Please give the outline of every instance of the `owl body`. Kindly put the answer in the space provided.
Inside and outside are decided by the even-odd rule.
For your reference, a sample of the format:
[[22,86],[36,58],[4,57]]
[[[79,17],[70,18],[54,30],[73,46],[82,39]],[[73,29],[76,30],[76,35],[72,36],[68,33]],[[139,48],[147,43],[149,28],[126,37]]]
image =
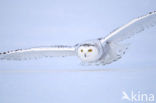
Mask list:
[[82,43],[77,46],[77,54],[80,59],[83,63],[91,64],[95,64],[97,65],[104,64],[102,65],[108,64],[116,60],[120,59],[122,55],[123,55],[126,50],[127,46],[119,45],[121,44],[113,43],[114,42],[109,43],[107,40],[102,42],[100,39],[97,39],[93,40],[87,41],[83,43]]

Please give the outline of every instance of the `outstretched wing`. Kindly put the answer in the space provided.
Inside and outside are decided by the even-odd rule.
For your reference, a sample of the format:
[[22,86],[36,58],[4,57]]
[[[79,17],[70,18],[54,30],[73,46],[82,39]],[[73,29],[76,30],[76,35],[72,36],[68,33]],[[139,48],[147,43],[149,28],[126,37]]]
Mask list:
[[11,51],[0,53],[0,59],[5,60],[21,60],[34,59],[44,57],[52,57],[63,56],[61,57],[68,56],[72,56],[76,55],[75,48],[76,47],[66,46],[52,46],[48,47],[40,47],[36,48],[24,49],[20,49],[12,51]]
[[105,41],[109,41],[109,42],[113,41],[118,42],[126,39],[134,35],[135,34],[145,30],[146,29],[152,27],[156,25],[156,10],[155,12],[151,12],[148,14],[144,16],[134,19],[127,24],[117,29],[112,32],[107,36],[105,38],[101,39],[101,42],[104,43]]
[[107,36],[104,38],[100,39],[100,40],[102,44],[107,44],[104,46],[108,48],[106,49],[108,49],[104,59],[102,62],[102,64],[108,64],[113,62],[119,59],[124,55],[126,50],[127,50],[128,46],[127,44],[123,44],[119,43],[121,41],[127,39],[135,34],[140,32],[147,28],[149,28],[156,25],[156,12],[152,12],[146,15],[135,19],[131,21],[127,24],[117,29],[112,32]]

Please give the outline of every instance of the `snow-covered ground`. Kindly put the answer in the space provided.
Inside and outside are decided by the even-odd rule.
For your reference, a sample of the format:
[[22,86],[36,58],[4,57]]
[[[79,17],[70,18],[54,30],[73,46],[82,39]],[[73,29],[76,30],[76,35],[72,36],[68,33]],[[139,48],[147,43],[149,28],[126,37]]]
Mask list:
[[125,100],[122,100],[122,91],[123,91],[127,92],[129,96],[132,90],[137,93],[139,90],[142,94],[143,93],[151,94],[150,93],[156,94],[156,88],[155,90],[156,85],[155,81],[156,81],[155,77],[156,71],[155,69],[149,69],[138,70],[130,69],[120,69],[86,70],[58,70],[60,71],[54,70],[32,70],[18,71],[20,70],[0,72],[0,99],[1,103],[35,103],[33,102],[42,103],[95,103],[99,102],[106,103],[126,103],[129,101]]

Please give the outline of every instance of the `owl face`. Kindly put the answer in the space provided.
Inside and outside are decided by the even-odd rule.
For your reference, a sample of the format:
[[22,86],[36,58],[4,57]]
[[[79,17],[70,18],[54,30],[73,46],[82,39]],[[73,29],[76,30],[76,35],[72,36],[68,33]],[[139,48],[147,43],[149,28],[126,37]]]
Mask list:
[[83,45],[79,46],[78,50],[77,48],[78,56],[82,61],[87,62],[93,62],[97,60],[98,58],[99,60],[99,51],[97,47],[93,45]]

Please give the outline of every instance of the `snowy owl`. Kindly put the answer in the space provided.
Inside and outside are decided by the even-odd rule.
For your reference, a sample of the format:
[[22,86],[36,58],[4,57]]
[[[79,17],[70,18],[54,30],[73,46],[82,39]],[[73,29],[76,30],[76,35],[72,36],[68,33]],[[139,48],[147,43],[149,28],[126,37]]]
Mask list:
[[27,49],[19,49],[17,50],[0,53],[0,59],[3,60],[24,60],[36,58],[47,57],[55,57],[62,56],[60,57],[69,56],[77,56],[83,63],[96,64],[103,65],[111,63],[121,58],[125,52],[128,47],[129,46],[120,42],[126,39],[127,39],[135,34],[136,34],[144,30],[144,29],[152,27],[156,25],[156,12],[150,12],[148,14],[132,20],[128,24],[124,25],[110,33],[109,35],[105,37],[87,41],[82,43],[79,43],[73,46],[66,46],[62,45],[45,47],[39,47]]

